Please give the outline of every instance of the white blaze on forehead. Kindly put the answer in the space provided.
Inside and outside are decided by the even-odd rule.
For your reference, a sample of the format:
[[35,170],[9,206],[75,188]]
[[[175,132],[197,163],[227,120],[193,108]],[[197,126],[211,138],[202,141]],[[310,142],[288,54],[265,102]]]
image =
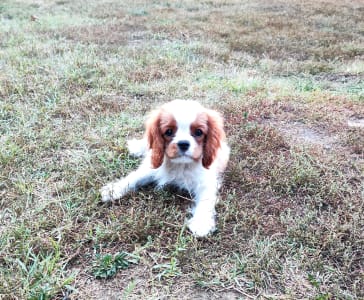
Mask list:
[[163,107],[172,113],[177,123],[178,129],[183,131],[190,130],[190,126],[196,119],[199,113],[203,111],[204,109],[198,102],[190,100],[175,100],[168,103]]

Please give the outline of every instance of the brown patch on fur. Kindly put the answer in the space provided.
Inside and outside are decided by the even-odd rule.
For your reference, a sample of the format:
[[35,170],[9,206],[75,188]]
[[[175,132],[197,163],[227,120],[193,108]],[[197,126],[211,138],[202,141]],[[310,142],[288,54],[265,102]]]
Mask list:
[[201,157],[203,153],[203,145],[198,145],[194,150],[192,154],[192,159],[197,162]]
[[[208,118],[207,114],[204,112],[198,114],[195,121],[191,124],[190,128],[191,134],[195,139],[198,145],[194,150],[192,157],[195,161],[198,161],[203,153],[204,142],[208,132]],[[199,136],[195,136],[195,132],[198,128],[199,129],[203,132],[203,135]]]
[[177,125],[176,121],[171,113],[165,111],[161,111],[161,114],[159,126],[161,131],[161,135],[167,140],[171,140],[172,138],[165,135],[165,132],[169,129],[170,129],[175,133],[177,129]]
[[174,158],[178,156],[178,152],[177,145],[174,143],[169,143],[173,140],[173,136],[168,136],[164,133],[168,130],[172,130],[172,131],[174,135],[177,130],[177,124],[172,114],[166,111],[162,111],[162,115],[160,123],[161,135],[162,135],[165,142],[165,151],[166,155],[170,158]]
[[176,143],[170,143],[166,148],[166,154],[168,157],[169,158],[174,158],[178,157],[178,148]]
[[146,133],[150,149],[152,149],[152,157],[151,159],[153,168],[159,168],[163,162],[165,152],[168,157],[172,158],[177,156],[178,149],[176,145],[170,144],[171,139],[172,141],[172,136],[168,136],[164,133],[169,129],[174,133],[175,133],[177,129],[177,125],[175,120],[172,114],[163,110],[158,110],[153,112],[152,112],[146,124]]
[[217,152],[221,145],[221,141],[225,139],[225,133],[223,127],[223,120],[220,114],[212,110],[208,110],[207,112],[208,122],[207,120],[208,127],[208,131],[205,140],[202,163],[205,168],[209,168],[216,156]]
[[[195,130],[200,129],[203,131],[203,132],[205,136],[208,131],[208,115],[204,112],[198,114],[195,121],[191,124],[190,128],[191,132],[191,135],[194,135]],[[200,138],[196,137],[196,140],[199,141],[199,139]]]
[[152,151],[151,161],[153,168],[158,168],[162,164],[164,155],[164,140],[162,136],[159,124],[161,119],[161,115],[160,111],[153,111],[150,116],[146,123],[146,136],[148,141],[149,147]]

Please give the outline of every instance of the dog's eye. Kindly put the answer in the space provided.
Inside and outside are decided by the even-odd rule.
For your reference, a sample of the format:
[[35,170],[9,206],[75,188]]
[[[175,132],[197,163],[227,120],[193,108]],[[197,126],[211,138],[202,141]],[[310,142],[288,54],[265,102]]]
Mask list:
[[194,136],[197,137],[201,137],[203,135],[203,131],[200,129],[196,129],[194,132]]
[[173,130],[172,129],[168,129],[165,131],[165,135],[168,137],[172,137],[173,135]]

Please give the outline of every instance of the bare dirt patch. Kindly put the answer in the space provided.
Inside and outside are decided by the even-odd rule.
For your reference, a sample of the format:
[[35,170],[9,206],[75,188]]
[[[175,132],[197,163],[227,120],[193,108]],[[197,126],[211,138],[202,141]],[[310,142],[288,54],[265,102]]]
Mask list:
[[299,143],[306,145],[316,146],[320,146],[327,150],[333,149],[338,141],[338,137],[331,135],[324,130],[310,127],[304,123],[294,122],[290,122],[286,123],[282,122],[282,123],[272,125],[277,128],[280,133],[293,145]]
[[352,118],[348,120],[348,126],[354,128],[364,128],[364,118]]
[[[169,285],[159,281],[150,272],[150,266],[146,265],[142,266],[135,266],[131,269],[123,272],[119,272],[115,277],[107,280],[96,279],[83,272],[79,273],[77,281],[79,288],[76,292],[70,294],[70,299],[108,299],[112,300],[123,299],[148,299],[152,298],[161,299],[180,299],[184,300],[195,299],[199,299],[203,300],[214,299],[230,300],[239,299],[241,294],[237,291],[229,291],[229,289],[218,291],[220,292],[204,290],[195,286],[191,278],[177,279],[175,280],[179,287],[176,289],[171,288]],[[80,270],[75,269],[78,273]]]
[[80,272],[77,278],[79,288],[76,292],[71,294],[71,299],[119,299],[126,297],[129,299],[137,299],[138,296],[134,294],[132,289],[130,289],[129,293],[126,289],[128,288],[128,283],[132,283],[136,285],[141,288],[147,283],[147,278],[140,278],[141,274],[145,274],[149,272],[147,267],[138,266],[126,272],[119,272],[116,277],[107,280],[97,279],[82,271],[77,269],[75,269],[76,272]]

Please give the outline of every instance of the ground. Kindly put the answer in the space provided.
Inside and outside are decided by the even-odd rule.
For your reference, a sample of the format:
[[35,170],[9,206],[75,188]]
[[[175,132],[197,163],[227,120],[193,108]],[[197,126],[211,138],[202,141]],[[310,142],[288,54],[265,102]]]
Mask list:
[[[364,3],[360,1],[290,1],[268,0],[184,1],[48,0],[5,0],[0,3],[0,299],[364,299],[363,270],[364,127]],[[149,186],[112,204],[101,204],[98,190],[102,185],[135,169],[140,161],[129,156],[126,149],[126,139],[143,136],[143,123],[148,110],[175,98],[194,99],[224,114],[226,131],[231,150],[231,158],[220,193],[217,232],[205,238],[194,238],[185,226],[191,201],[187,195],[172,189],[158,191]]]

